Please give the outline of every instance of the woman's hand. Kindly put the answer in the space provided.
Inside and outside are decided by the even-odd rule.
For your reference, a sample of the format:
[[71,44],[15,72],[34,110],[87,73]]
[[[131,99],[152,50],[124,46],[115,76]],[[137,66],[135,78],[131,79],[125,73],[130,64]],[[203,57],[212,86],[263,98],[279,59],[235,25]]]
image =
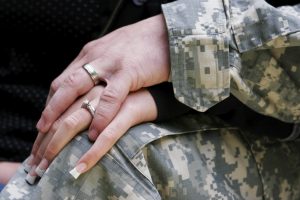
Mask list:
[[[41,176],[55,157],[69,141],[77,135],[81,131],[88,127],[92,119],[91,115],[87,110],[80,107],[84,99],[90,99],[92,106],[96,105],[100,97],[104,90],[104,88],[100,86],[95,86],[86,96],[81,98],[72,105],[62,116],[58,122],[54,123],[56,127],[51,128],[49,134],[39,134],[39,135],[34,145],[31,158],[27,163],[31,168],[31,169],[26,178],[28,183],[33,184],[37,176]],[[74,170],[78,175],[85,172],[94,166],[102,157],[107,152],[108,152],[121,136],[131,127],[142,122],[151,121],[157,118],[157,109],[154,100],[149,92],[145,88],[129,94],[121,106],[118,113],[105,129],[101,133],[89,151],[79,160],[77,165]]]
[[[81,131],[87,128],[91,121],[92,117],[90,113],[85,109],[81,108],[81,106],[84,100],[90,100],[92,105],[96,105],[97,101],[98,101],[103,90],[103,86],[96,86],[85,95],[72,104],[53,124],[50,128],[47,134],[39,133],[34,143],[31,153],[30,157],[25,161],[25,171],[29,172],[26,178],[27,182],[33,183],[37,176],[41,176],[44,172],[53,159],[64,146],[74,137]],[[54,138],[57,141],[59,142],[54,142]],[[37,165],[39,167],[36,169]]]
[[162,14],[140,22],[117,30],[97,40],[88,43],[82,50],[78,56],[60,76],[53,81],[48,98],[47,104],[37,125],[39,132],[46,133],[53,124],[76,99],[90,90],[94,85],[92,80],[82,66],[88,63],[93,66],[102,81],[106,82],[107,85],[103,91],[99,101],[96,105],[96,111],[90,127],[89,136],[90,140],[95,140],[98,136],[114,118],[130,91],[136,91],[141,88],[167,81],[169,76],[169,53],[165,23]]

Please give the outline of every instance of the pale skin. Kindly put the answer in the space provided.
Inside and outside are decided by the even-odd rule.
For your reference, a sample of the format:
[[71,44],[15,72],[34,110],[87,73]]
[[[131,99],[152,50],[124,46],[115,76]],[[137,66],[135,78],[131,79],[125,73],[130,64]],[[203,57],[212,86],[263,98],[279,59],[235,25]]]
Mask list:
[[[78,171],[84,167],[86,171],[93,167],[101,158],[129,128],[137,124],[148,121],[151,121],[155,119],[157,115],[156,105],[150,93],[145,88],[129,94],[121,106],[118,113],[106,128],[102,132],[96,140],[90,150],[86,152],[82,158],[77,162],[86,164],[84,165],[78,165]],[[44,170],[47,169],[57,154],[61,151],[63,147],[79,133],[83,130],[86,129],[91,122],[92,118],[91,114],[85,109],[80,107],[80,106],[84,99],[90,99],[92,105],[96,105],[104,89],[102,86],[96,86],[85,95],[77,100],[62,116],[56,130],[52,129],[44,138],[41,143],[36,147],[35,158],[31,161],[39,163],[39,168]],[[34,164],[29,173],[33,178],[37,176],[35,164]]]
[[[64,146],[81,131],[89,127],[89,138],[95,142],[91,148],[78,162],[76,168],[78,172],[83,173],[92,168],[129,128],[140,123],[154,120],[157,116],[157,112],[154,100],[148,91],[143,88],[163,82],[168,80],[170,71],[167,32],[164,20],[162,14],[140,22],[117,30],[101,38],[87,44],[80,53],[61,75],[54,80],[51,86],[46,106],[37,125],[39,132],[38,136],[34,144],[30,158],[27,162],[32,169],[28,172],[32,176],[36,176],[36,166],[45,170]],[[99,86],[94,87],[92,80],[82,67],[86,63],[91,64],[95,69],[103,82],[107,83],[105,87]],[[95,116],[92,118],[88,111],[80,107],[84,99],[89,99],[96,110]]]
[[[87,163],[87,170],[94,166],[98,161],[129,128],[140,123],[156,119],[157,115],[157,111],[155,103],[150,93],[145,88],[129,94],[126,98],[115,118],[111,122],[104,130],[98,138],[91,149],[77,162],[80,163]],[[94,106],[99,100],[104,88],[101,86],[96,86],[90,90],[87,94],[78,99],[75,103],[70,106],[60,118],[56,126],[49,131],[40,144],[35,143],[35,159],[28,162],[35,162],[35,160],[41,160],[39,167],[44,170],[46,170],[56,156],[68,142],[74,138],[79,133],[83,130],[86,129],[91,122],[92,118],[91,114],[85,109],[81,108],[81,105],[84,99],[89,99]],[[5,185],[20,165],[19,163],[0,162],[0,171],[5,171],[6,173],[0,175],[0,183]],[[29,172],[30,175],[34,177],[39,176],[36,172],[36,166],[33,166]]]
[[[3,172],[0,175],[0,184],[6,184],[9,180],[15,173],[18,168],[19,168],[21,164],[16,162],[0,162],[0,172]],[[4,172],[6,173],[3,173]]]

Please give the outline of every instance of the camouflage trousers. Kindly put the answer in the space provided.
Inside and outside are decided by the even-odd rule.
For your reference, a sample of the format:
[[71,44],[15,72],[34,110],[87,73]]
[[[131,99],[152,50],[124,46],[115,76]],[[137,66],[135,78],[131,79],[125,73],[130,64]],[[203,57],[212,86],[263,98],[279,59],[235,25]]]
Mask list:
[[68,172],[74,167],[76,162],[92,145],[88,140],[86,133],[82,133],[66,146],[62,152],[58,155],[44,175],[35,185],[31,186],[25,183],[25,171],[21,167],[18,172],[6,186],[0,195],[0,199],[45,200],[50,199],[73,200],[102,200],[127,199],[134,200],[167,199],[182,200],[189,199],[193,200],[210,199],[218,200],[233,199],[282,199],[287,200],[300,199],[300,140],[284,143],[262,133],[250,133],[228,125],[215,118],[202,114],[189,115],[167,122],[154,124],[150,123],[140,125],[132,128],[117,143],[97,164],[94,168],[87,173],[82,175],[76,180]]

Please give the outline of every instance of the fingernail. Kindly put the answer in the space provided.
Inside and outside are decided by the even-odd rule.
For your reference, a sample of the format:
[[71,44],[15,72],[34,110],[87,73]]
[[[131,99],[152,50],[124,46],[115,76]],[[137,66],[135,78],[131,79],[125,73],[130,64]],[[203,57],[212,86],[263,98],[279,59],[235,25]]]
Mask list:
[[91,141],[95,141],[96,140],[98,136],[97,131],[93,130],[91,130],[89,134],[89,138]]
[[28,184],[33,185],[37,177],[38,176],[34,174],[36,166],[33,166],[31,171],[29,172],[31,173],[28,173],[25,179]]
[[31,154],[26,160],[24,166],[24,171],[27,173],[31,170],[32,166],[32,162],[34,158],[34,155]]
[[26,182],[31,185],[33,185],[35,181],[37,176],[32,176],[29,174],[27,174],[26,178]]
[[84,163],[81,163],[78,165],[69,172],[72,176],[76,179],[82,174],[87,167],[88,166]]
[[35,170],[36,174],[40,177],[42,177],[46,170],[48,166],[48,164],[49,162],[45,159],[44,158]]

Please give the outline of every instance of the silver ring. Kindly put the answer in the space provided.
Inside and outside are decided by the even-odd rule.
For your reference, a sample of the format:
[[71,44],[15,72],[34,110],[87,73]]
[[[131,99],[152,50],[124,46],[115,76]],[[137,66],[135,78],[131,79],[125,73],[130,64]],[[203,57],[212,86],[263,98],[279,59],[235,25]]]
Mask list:
[[89,100],[84,100],[81,106],[81,108],[83,108],[87,110],[92,116],[93,118],[95,113],[95,108],[91,105]]
[[83,67],[88,74],[92,80],[95,86],[96,85],[99,83],[100,78],[98,74],[94,68],[91,64],[86,64],[84,65],[83,66]]

